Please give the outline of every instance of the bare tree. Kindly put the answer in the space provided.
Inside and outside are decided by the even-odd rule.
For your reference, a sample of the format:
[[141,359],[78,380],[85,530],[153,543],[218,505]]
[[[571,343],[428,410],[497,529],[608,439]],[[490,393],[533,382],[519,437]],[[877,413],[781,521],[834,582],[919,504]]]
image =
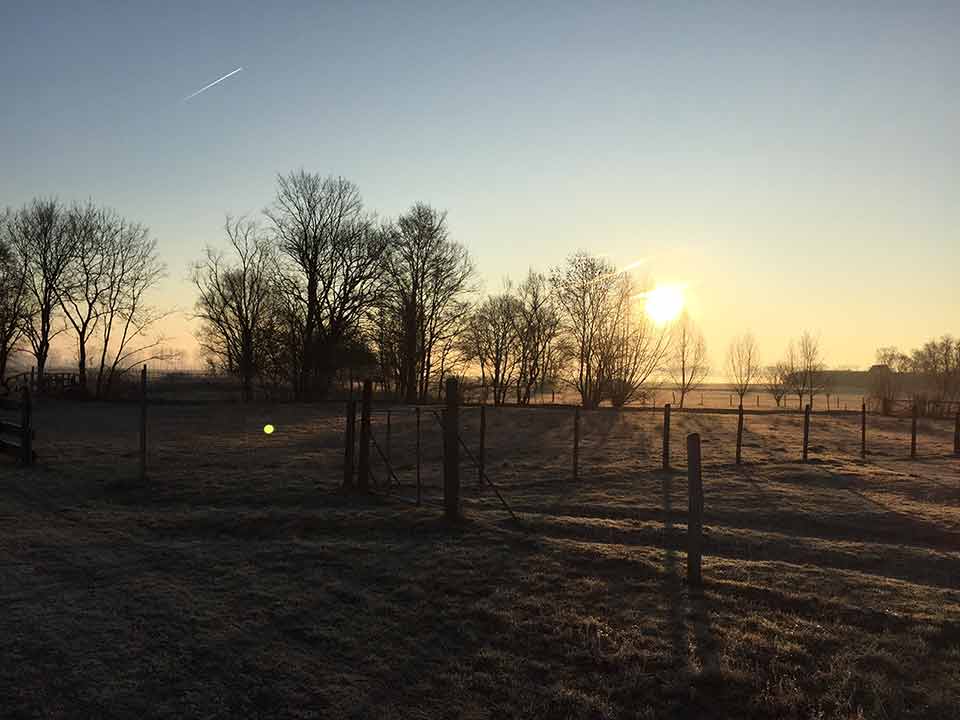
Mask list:
[[760,362],[758,345],[752,333],[747,332],[734,338],[731,342],[728,351],[727,360],[728,372],[733,386],[739,398],[739,404],[743,405],[744,397],[751,387],[760,378]]
[[780,407],[788,392],[788,382],[789,370],[786,361],[781,361],[773,365],[766,367],[763,372],[763,380],[766,390],[774,399],[777,407]]
[[804,384],[812,408],[814,396],[823,390],[823,375],[824,365],[818,339],[805,330],[798,343],[799,351],[800,369],[804,376]]
[[565,351],[560,335],[560,319],[546,276],[531,270],[526,278],[517,288],[512,322],[517,344],[516,404],[529,404],[532,394],[536,387],[542,387]]
[[603,398],[604,379],[601,367],[601,344],[610,321],[610,315],[617,308],[613,298],[616,281],[616,269],[608,260],[581,252],[568,257],[566,265],[552,270],[550,280],[560,311],[565,333],[569,335],[574,352],[575,375],[570,384],[579,392],[583,406],[588,408],[597,407]]
[[325,392],[332,382],[340,350],[358,337],[362,326],[372,310],[381,275],[386,236],[375,227],[372,217],[365,212],[358,188],[345,178],[324,178],[301,170],[278,178],[278,192],[273,206],[265,211],[272,224],[275,241],[284,260],[283,286],[294,320],[291,335],[297,338],[299,346],[295,392],[301,399],[312,399],[318,383],[320,392]]
[[481,370],[481,381],[484,389],[489,386],[492,390],[495,405],[503,405],[507,394],[515,379],[515,374],[519,362],[517,336],[514,325],[514,317],[518,310],[518,300],[509,293],[509,289],[505,292],[488,298],[474,309],[467,323],[464,341],[470,358],[478,362]]
[[786,372],[785,378],[787,387],[790,394],[798,395],[798,407],[802,409],[804,396],[807,391],[807,375],[804,370],[801,356],[796,347],[795,343],[791,341],[788,346],[784,361]]
[[18,256],[12,248],[7,235],[11,218],[8,211],[0,215],[0,385],[5,386],[8,363],[13,354],[19,349],[24,327],[27,323],[29,310],[27,291],[27,268],[23,258]]
[[673,333],[673,350],[668,371],[680,395],[679,407],[683,408],[686,396],[701,385],[709,373],[705,340],[702,333],[690,317],[688,313],[684,311],[677,320]]
[[457,335],[468,308],[467,297],[473,290],[474,266],[465,247],[449,238],[445,214],[423,203],[417,203],[389,229],[390,242],[385,257],[385,275],[381,288],[375,335],[382,364],[386,373],[393,375],[399,392],[409,403],[426,400],[431,381],[446,376],[458,351]]
[[612,310],[601,333],[599,367],[603,397],[608,398],[614,407],[621,407],[632,401],[646,397],[648,381],[661,367],[670,350],[670,328],[667,324],[657,325],[640,305],[639,299],[645,294],[626,273],[619,273],[614,286]]
[[29,340],[37,365],[37,381],[42,386],[51,342],[64,328],[58,322],[57,311],[60,306],[61,283],[74,254],[74,237],[67,231],[66,214],[59,201],[35,199],[12,215],[8,224],[8,231],[19,262],[25,268],[27,297],[32,309],[27,315],[24,332]]
[[140,224],[121,219],[109,237],[104,270],[106,289],[101,297],[98,323],[100,348],[95,388],[96,397],[108,396],[116,379],[126,374],[135,365],[163,358],[164,337],[153,332],[158,322],[170,315],[173,311],[161,311],[148,303],[148,294],[165,275],[165,268],[156,255],[156,242],[150,238],[148,229]]
[[218,366],[240,377],[244,401],[252,400],[255,378],[267,372],[270,366],[272,347],[281,343],[281,319],[276,306],[275,257],[273,245],[260,231],[254,220],[226,218],[225,231],[231,251],[230,257],[225,257],[223,253],[208,247],[204,259],[193,267],[193,281],[199,293],[196,305],[196,317],[202,321],[199,337],[200,345],[217,360]]
[[73,255],[64,272],[59,289],[59,302],[65,317],[75,336],[77,355],[79,383],[84,392],[88,389],[87,374],[88,345],[100,319],[105,295],[109,291],[108,254],[116,245],[115,235],[122,226],[122,220],[110,211],[96,208],[91,202],[84,206],[75,205],[66,214],[66,232],[71,240]]

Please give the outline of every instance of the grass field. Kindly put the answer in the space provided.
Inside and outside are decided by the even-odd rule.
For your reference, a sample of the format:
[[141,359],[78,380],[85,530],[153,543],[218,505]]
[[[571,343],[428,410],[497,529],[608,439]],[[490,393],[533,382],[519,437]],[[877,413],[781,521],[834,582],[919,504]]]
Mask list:
[[[693,412],[673,414],[673,472],[660,472],[660,413],[584,412],[580,482],[570,482],[572,412],[560,409],[488,409],[487,469],[521,520],[515,523],[464,460],[464,522],[451,527],[440,519],[440,434],[429,409],[422,412],[424,506],[413,506],[415,420],[409,408],[393,409],[389,453],[403,487],[383,488],[384,464],[374,461],[379,493],[368,498],[340,494],[343,423],[339,406],[151,406],[149,481],[137,483],[137,408],[93,404],[41,404],[36,410],[38,467],[24,470],[0,457],[0,716],[11,717],[691,718],[957,718],[960,705],[960,460],[952,458],[952,425],[921,421],[920,459],[909,461],[909,421],[870,417],[870,456],[859,459],[859,416],[814,414],[809,465],[800,465],[801,417],[795,414],[748,414],[743,467],[732,465],[735,415]],[[705,534],[704,591],[692,592],[685,582],[685,434],[696,430],[704,437]],[[477,446],[478,410],[462,410],[461,433],[471,449]],[[385,416],[375,416],[375,437],[386,450]]]

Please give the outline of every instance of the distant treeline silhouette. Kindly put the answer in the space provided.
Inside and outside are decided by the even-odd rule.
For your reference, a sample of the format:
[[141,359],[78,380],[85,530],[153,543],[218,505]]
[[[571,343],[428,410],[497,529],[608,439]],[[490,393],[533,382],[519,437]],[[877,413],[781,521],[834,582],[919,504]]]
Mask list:
[[[676,388],[680,407],[712,372],[702,331],[685,311],[671,322],[654,322],[644,308],[650,284],[604,257],[580,251],[546,273],[531,269],[522,281],[483,295],[469,250],[450,237],[446,213],[420,202],[396,219],[381,219],[365,207],[358,186],[341,177],[327,177],[299,170],[277,178],[276,196],[259,217],[226,217],[224,249],[209,247],[192,267],[199,343],[208,369],[238,377],[246,401],[258,390],[270,398],[292,391],[293,398],[306,401],[329,397],[343,376],[373,376],[387,395],[411,403],[441,396],[446,377],[459,377],[464,386],[478,384],[483,402],[528,404],[537,391],[572,388],[585,408],[648,401],[658,387]],[[167,313],[147,303],[147,296],[166,272],[147,229],[91,202],[67,206],[54,199],[39,199],[0,215],[0,377],[6,378],[10,358],[19,351],[32,355],[41,388],[53,338],[68,334],[76,351],[79,387],[96,397],[108,397],[117,380],[140,362],[169,362],[174,354],[154,328]],[[766,391],[779,407],[787,396],[796,396],[799,406],[835,392],[836,374],[827,371],[818,337],[807,331],[789,344],[780,361],[764,365],[755,336],[746,331],[730,341],[723,369],[741,403],[748,391]],[[960,343],[948,335],[906,355],[893,348],[880,348],[870,382],[870,394],[888,404],[907,393],[939,403],[960,400]]]

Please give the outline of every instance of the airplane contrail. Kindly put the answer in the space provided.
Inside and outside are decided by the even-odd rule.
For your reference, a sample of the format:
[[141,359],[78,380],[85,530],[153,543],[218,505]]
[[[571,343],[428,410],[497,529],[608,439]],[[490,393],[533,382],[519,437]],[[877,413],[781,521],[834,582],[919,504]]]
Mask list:
[[184,103],[189,100],[235,74],[245,69],[241,66],[231,72],[212,82],[188,96],[183,99]]

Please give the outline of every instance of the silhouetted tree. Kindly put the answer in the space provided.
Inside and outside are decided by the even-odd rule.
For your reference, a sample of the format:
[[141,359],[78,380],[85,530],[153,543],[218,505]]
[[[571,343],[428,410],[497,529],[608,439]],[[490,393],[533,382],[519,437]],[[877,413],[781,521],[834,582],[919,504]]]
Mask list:
[[60,307],[61,284],[75,250],[74,236],[68,231],[65,210],[57,200],[35,199],[11,215],[8,224],[8,231],[11,243],[18,257],[18,264],[25,268],[27,298],[32,310],[25,316],[24,333],[29,340],[36,362],[38,383],[42,386],[51,342],[64,328],[58,321],[57,311]]
[[467,322],[463,338],[467,356],[479,364],[483,389],[489,387],[492,391],[495,406],[503,404],[507,394],[514,381],[518,363],[518,340],[514,325],[514,317],[518,311],[518,300],[510,294],[509,289],[504,293],[488,297],[473,310]]
[[273,233],[282,259],[281,287],[287,296],[291,322],[290,335],[298,344],[297,376],[294,383],[296,396],[311,400],[317,390],[323,394],[329,388],[335,373],[339,350],[356,340],[372,310],[382,274],[386,237],[364,210],[358,187],[344,178],[323,177],[301,171],[278,177],[278,191],[273,206],[265,211],[272,224]]
[[535,388],[555,379],[553,375],[558,365],[564,361],[569,351],[561,335],[561,322],[554,298],[551,294],[547,276],[530,270],[526,279],[516,288],[514,310],[512,321],[517,347],[516,400],[518,404],[528,404]]
[[701,385],[709,373],[709,368],[705,341],[702,333],[685,310],[677,320],[673,332],[673,348],[670,365],[668,369],[674,384],[679,392],[680,398],[679,407],[683,408],[686,396]]
[[601,332],[599,374],[601,380],[602,398],[609,399],[613,407],[620,407],[645,396],[647,383],[661,367],[670,350],[670,328],[668,324],[656,325],[639,302],[645,293],[645,288],[637,285],[627,273],[618,273],[613,287],[611,311]]
[[260,231],[255,221],[227,217],[225,231],[230,248],[230,256],[208,247],[204,259],[194,266],[193,281],[199,293],[195,314],[202,322],[198,337],[201,347],[215,358],[218,367],[240,377],[244,401],[252,400],[254,381],[259,376],[275,377],[277,368],[271,367],[277,347],[283,345],[281,309],[277,305],[276,259],[272,243]]
[[158,323],[171,314],[172,310],[162,311],[149,303],[149,294],[165,275],[165,266],[157,256],[156,245],[145,226],[116,217],[116,225],[105,239],[108,243],[105,251],[104,274],[106,290],[100,295],[98,316],[99,340],[100,347],[95,389],[97,398],[109,395],[116,379],[125,375],[135,366],[157,359],[168,359],[163,351],[165,338],[154,331]]
[[23,258],[13,251],[8,234],[11,217],[9,212],[5,212],[0,215],[0,384],[5,383],[7,367],[10,359],[20,346],[24,327],[29,320],[29,309],[26,284],[27,278],[27,269]]
[[760,378],[760,362],[758,345],[753,335],[748,332],[734,338],[731,342],[728,350],[727,361],[728,372],[733,386],[739,398],[739,404],[743,404],[744,397],[751,386]]
[[823,378],[824,365],[820,348],[819,340],[806,330],[799,340],[798,349],[801,371],[805,377],[804,383],[809,399],[809,403],[812,408],[814,396],[823,390]]
[[466,248],[449,238],[445,214],[423,203],[417,203],[389,229],[389,246],[385,256],[385,273],[381,288],[375,335],[382,364],[395,380],[397,389],[407,402],[425,401],[434,375],[445,376],[458,351],[457,335],[468,308],[467,297],[473,290],[474,267]]
[[74,334],[77,354],[79,385],[85,392],[88,388],[87,377],[87,362],[89,341],[95,331],[103,310],[103,300],[110,287],[110,277],[108,271],[110,251],[116,247],[115,236],[122,226],[122,221],[111,211],[95,207],[91,202],[82,206],[76,205],[66,212],[65,231],[69,237],[73,252],[59,285],[59,301],[65,317]]
[[582,405],[588,408],[597,407],[603,398],[604,373],[601,367],[601,345],[610,322],[610,315],[617,309],[614,297],[616,281],[616,269],[610,261],[581,252],[570,256],[565,265],[551,270],[550,282],[561,314],[564,332],[570,337],[574,352],[573,364],[576,369],[571,384],[580,395]]
[[763,372],[763,379],[766,390],[774,399],[777,407],[780,407],[784,398],[788,392],[788,380],[789,370],[786,361],[781,361],[773,365],[766,367]]

